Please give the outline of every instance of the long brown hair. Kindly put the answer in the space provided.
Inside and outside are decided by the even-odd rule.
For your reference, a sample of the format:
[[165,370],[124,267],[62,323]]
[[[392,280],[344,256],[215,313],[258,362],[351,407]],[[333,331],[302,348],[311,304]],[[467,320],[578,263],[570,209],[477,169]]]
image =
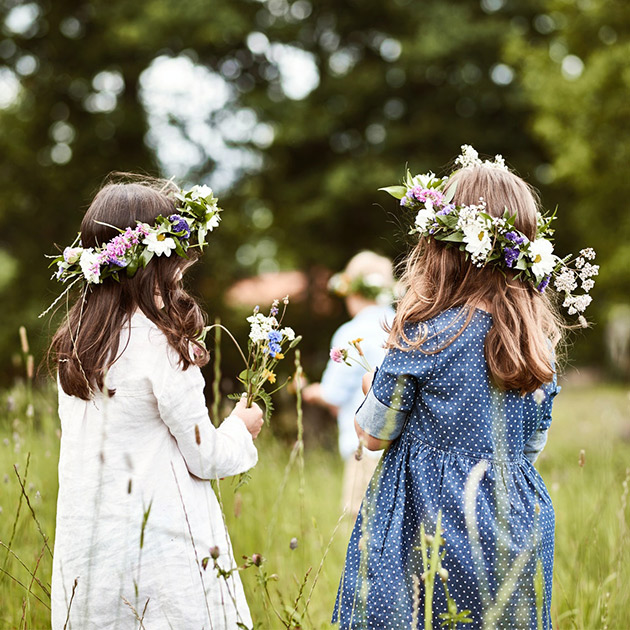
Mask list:
[[[206,321],[205,315],[194,299],[183,288],[182,279],[183,271],[195,261],[195,253],[187,260],[177,256],[155,256],[145,268],[140,268],[132,278],[128,278],[123,271],[119,274],[119,283],[112,277],[105,279],[102,284],[85,286],[79,298],[70,309],[53,338],[49,350],[49,359],[57,364],[61,387],[69,395],[89,400],[95,390],[104,391],[104,380],[106,372],[119,356],[119,340],[121,331],[136,309],[140,309],[165,335],[169,343],[178,353],[182,367],[186,369],[191,365],[205,365],[209,359],[208,353],[195,339],[201,332]],[[170,182],[124,174],[114,174],[97,194],[86,212],[81,224],[81,242],[83,247],[98,247],[120,233],[115,228],[135,227],[137,220],[152,225],[158,215],[167,216],[177,212],[171,194],[178,189]],[[164,305],[161,309],[155,301],[159,295]]]
[[[479,268],[472,264],[459,249],[431,239],[422,238],[406,259],[401,281],[406,291],[398,306],[394,322],[389,332],[388,347],[421,349],[428,337],[427,327],[421,327],[422,332],[416,340],[408,339],[403,327],[409,322],[423,322],[452,307],[462,307],[463,322],[436,352],[453,343],[471,321],[476,306],[487,308],[493,317],[493,324],[485,339],[485,357],[493,380],[500,388],[531,392],[553,379],[553,352],[561,338],[563,325],[548,294],[541,293],[531,284],[514,278],[515,274],[508,269],[504,273],[489,265]],[[459,205],[478,204],[480,197],[484,197],[489,215],[501,218],[506,207],[516,218],[515,227],[531,240],[535,239],[537,227],[538,198],[534,190],[519,177],[508,171],[483,165],[461,169],[453,174],[446,186],[457,185],[453,201]]]

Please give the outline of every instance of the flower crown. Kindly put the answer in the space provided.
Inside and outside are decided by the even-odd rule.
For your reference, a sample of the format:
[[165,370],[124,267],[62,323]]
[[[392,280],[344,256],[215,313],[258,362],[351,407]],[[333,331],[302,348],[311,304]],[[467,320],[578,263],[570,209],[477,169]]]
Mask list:
[[207,244],[206,235],[219,225],[221,211],[210,187],[196,185],[187,191],[181,190],[174,194],[177,204],[176,212],[166,217],[159,215],[152,226],[138,221],[135,228],[117,229],[120,233],[99,247],[83,248],[80,232],[71,246],[65,248],[60,256],[52,256],[50,267],[57,266],[53,278],[63,283],[70,282],[66,289],[40,317],[47,313],[72,286],[79,282],[84,282],[86,286],[92,284],[101,284],[106,278],[113,277],[117,282],[123,270],[127,277],[133,277],[140,267],[145,268],[154,256],[170,256],[172,252],[187,259],[187,249],[197,247],[201,249]]
[[347,274],[343,272],[332,275],[328,283],[328,288],[331,293],[340,297],[346,297],[353,294],[357,294],[369,300],[373,300],[382,305],[387,305],[392,303],[394,299],[393,287],[387,282],[382,274],[376,273],[361,274],[357,276],[351,277]]
[[[564,295],[563,305],[570,315],[578,314],[580,323],[586,327],[586,321],[582,314],[592,300],[589,292],[594,286],[593,277],[599,274],[599,266],[589,263],[596,257],[593,248],[582,249],[575,259],[570,255],[562,259],[555,255],[551,237],[554,231],[550,226],[556,215],[546,216],[538,213],[536,238],[532,241],[515,227],[516,214],[505,208],[503,217],[492,217],[487,211],[485,200],[481,197],[476,205],[457,205],[452,202],[456,191],[456,181],[447,186],[448,177],[438,178],[432,172],[413,176],[408,172],[402,186],[393,186],[380,189],[400,200],[400,205],[417,212],[414,226],[409,233],[457,247],[479,268],[491,263],[503,272],[507,269],[515,273],[515,278],[531,283],[540,293],[544,292],[552,281],[556,290]],[[498,154],[493,162],[480,160],[476,151],[468,145],[462,145],[462,154],[454,161],[459,168],[486,166],[508,170],[502,157]],[[583,293],[575,294],[579,283]]]

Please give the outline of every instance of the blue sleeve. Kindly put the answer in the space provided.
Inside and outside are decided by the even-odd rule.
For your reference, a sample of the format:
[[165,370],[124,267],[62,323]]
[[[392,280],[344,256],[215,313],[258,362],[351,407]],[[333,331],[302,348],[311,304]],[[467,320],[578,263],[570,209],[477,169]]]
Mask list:
[[414,408],[418,392],[431,375],[436,359],[436,355],[416,350],[389,349],[380,368],[376,372],[371,388],[356,415],[356,421],[363,430],[375,438],[386,440],[393,440],[401,434],[410,411]]
[[545,394],[545,398],[541,403],[542,416],[538,426],[538,430],[548,430],[552,421],[552,411],[553,401],[556,395],[560,392],[561,388],[557,383],[557,377],[554,373],[553,382],[543,388]]
[[545,446],[548,438],[548,433],[552,420],[552,414],[553,400],[562,388],[557,385],[557,378],[555,374],[551,383],[543,387],[544,398],[540,403],[540,419],[537,428],[525,444],[524,449],[524,455],[531,463],[535,462]]
[[537,429],[532,435],[524,447],[524,457],[534,464],[546,444],[548,431],[547,429]]

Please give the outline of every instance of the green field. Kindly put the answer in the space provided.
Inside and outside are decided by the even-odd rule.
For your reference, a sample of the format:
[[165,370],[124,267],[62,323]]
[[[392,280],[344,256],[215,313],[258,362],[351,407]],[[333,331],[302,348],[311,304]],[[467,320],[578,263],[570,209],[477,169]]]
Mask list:
[[[630,562],[628,488],[630,481],[630,399],[626,388],[610,385],[566,386],[557,401],[548,445],[538,463],[555,505],[557,520],[553,610],[554,628],[623,630],[630,627]],[[253,616],[263,629],[290,627],[328,628],[350,527],[345,520],[337,529],[342,466],[336,454],[306,447],[302,459],[299,444],[293,448],[264,435],[259,441],[260,461],[249,483],[236,492],[233,480],[221,481],[220,493],[237,557],[259,553],[266,558],[260,569],[253,567],[241,572]],[[51,390],[35,392],[33,416],[27,415],[28,391],[22,386],[0,395],[0,509],[0,628],[48,629],[48,595],[51,561],[43,536],[52,549],[56,494],[56,467],[59,442],[55,413],[55,396]],[[28,503],[22,494],[15,466],[23,483]],[[6,550],[11,540],[12,553]]]

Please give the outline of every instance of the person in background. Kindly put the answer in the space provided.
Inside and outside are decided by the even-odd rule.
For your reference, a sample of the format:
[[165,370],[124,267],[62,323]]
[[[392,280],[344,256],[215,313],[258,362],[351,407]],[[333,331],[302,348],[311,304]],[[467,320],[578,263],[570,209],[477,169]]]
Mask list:
[[[347,310],[351,318],[336,331],[331,342],[332,348],[348,348],[349,342],[358,340],[365,361],[372,369],[381,362],[385,354],[384,346],[387,336],[384,326],[390,326],[395,315],[392,307],[394,280],[392,261],[371,251],[362,251],[354,256],[348,263],[344,271],[332,277],[329,284],[331,291],[344,299]],[[338,441],[340,453],[345,463],[342,496],[342,506],[356,519],[367,486],[377,465],[381,452],[369,452],[361,447],[354,428],[354,416],[364,397],[361,388],[361,382],[365,369],[357,362],[339,362],[330,358],[320,382],[310,384],[303,389],[304,401],[328,407],[337,418],[339,433]],[[356,349],[349,348],[350,357],[358,358]]]

